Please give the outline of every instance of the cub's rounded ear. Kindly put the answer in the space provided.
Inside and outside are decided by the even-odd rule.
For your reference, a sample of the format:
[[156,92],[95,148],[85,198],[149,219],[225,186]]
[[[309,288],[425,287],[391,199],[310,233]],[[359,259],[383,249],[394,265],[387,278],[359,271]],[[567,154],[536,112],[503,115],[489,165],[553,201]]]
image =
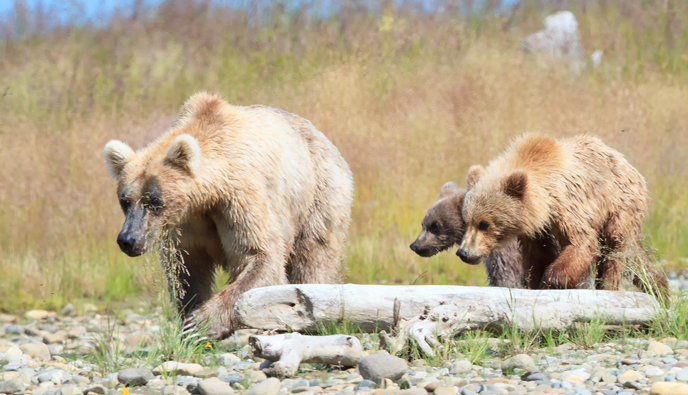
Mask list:
[[458,187],[455,183],[450,181],[443,185],[439,194],[437,198],[437,200],[451,195],[457,192],[458,191]]
[[527,173],[523,170],[516,170],[512,172],[504,179],[502,184],[504,192],[507,195],[522,200],[526,192],[528,183],[528,178]]
[[169,162],[186,170],[193,176],[199,170],[202,157],[200,146],[197,140],[193,137],[187,134],[183,134],[176,137],[169,148],[167,154],[167,158]]
[[134,158],[135,152],[124,142],[117,140],[111,140],[104,146],[104,155],[108,172],[110,176],[116,179],[119,178],[126,164]]
[[474,165],[469,168],[469,169],[467,177],[467,190],[468,190],[472,189],[482,176],[484,170],[482,166],[478,165]]

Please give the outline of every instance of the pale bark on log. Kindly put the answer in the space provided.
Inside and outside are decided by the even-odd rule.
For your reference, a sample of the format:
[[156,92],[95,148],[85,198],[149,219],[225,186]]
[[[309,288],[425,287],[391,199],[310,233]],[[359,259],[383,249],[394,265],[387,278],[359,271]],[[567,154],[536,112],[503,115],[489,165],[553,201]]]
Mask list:
[[362,348],[360,342],[356,337],[347,335],[315,336],[305,336],[298,333],[290,333],[281,335],[265,336],[253,335],[248,339],[254,350],[254,355],[272,362],[270,366],[262,370],[269,376],[288,377],[293,375],[301,362],[310,363],[322,363],[345,366],[355,366],[362,360]]
[[[395,317],[402,327],[407,327],[424,316],[431,317],[441,315],[440,322],[453,322],[455,332],[513,323],[524,329],[564,329],[576,322],[586,322],[597,317],[603,317],[610,325],[634,325],[647,323],[659,309],[656,300],[648,294],[632,292],[589,290],[533,290],[490,287],[448,286],[413,286],[294,284],[252,289],[241,296],[235,306],[235,313],[241,324],[247,327],[266,330],[302,332],[308,330],[317,330],[318,322],[346,320],[366,332],[389,331],[395,326]],[[395,300],[399,300],[398,313],[395,314]]]

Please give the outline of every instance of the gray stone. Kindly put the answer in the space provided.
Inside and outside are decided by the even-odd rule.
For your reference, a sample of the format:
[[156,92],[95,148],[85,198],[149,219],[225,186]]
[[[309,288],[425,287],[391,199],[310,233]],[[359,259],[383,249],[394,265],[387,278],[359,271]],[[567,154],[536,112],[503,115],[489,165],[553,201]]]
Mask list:
[[634,381],[628,381],[623,384],[624,389],[625,388],[630,388],[636,390],[642,390],[643,386],[640,384]]
[[449,373],[453,375],[466,373],[470,371],[471,371],[472,365],[470,361],[466,360],[462,360],[460,361],[456,361],[452,363],[449,369]]
[[47,371],[39,374],[34,377],[39,383],[48,382],[52,382],[57,385],[57,384],[61,384],[62,380],[64,376],[64,372],[60,370],[50,370],[52,371]]
[[100,385],[96,385],[88,387],[87,387],[83,390],[83,394],[85,395],[91,392],[101,395],[105,395],[107,393],[107,389],[104,386]]
[[524,381],[543,381],[547,379],[545,375],[542,373],[533,373],[535,374],[531,374],[525,377]]
[[478,394],[474,391],[469,389],[463,389],[461,392],[462,395],[476,395]]
[[234,393],[233,389],[228,385],[224,383],[218,381],[210,380],[202,380],[198,385],[198,389],[201,395],[230,395]]
[[229,375],[223,379],[224,382],[228,382],[231,385],[235,384],[234,383],[242,381],[242,376],[236,375]]
[[223,353],[218,356],[218,363],[228,367],[231,367],[235,365],[239,362],[241,362],[241,359],[237,356],[233,354],[229,353]]
[[153,377],[152,373],[149,369],[139,368],[128,368],[120,371],[117,376],[118,381],[122,384],[126,386],[141,386],[145,385]]
[[525,354],[518,354],[504,361],[501,366],[503,372],[507,372],[512,371],[515,369],[522,369],[525,371],[533,371],[536,369],[536,365],[531,357]]
[[60,315],[64,316],[68,316],[72,315],[75,309],[73,305],[71,303],[67,303],[61,310]]
[[377,383],[386,378],[396,381],[400,379],[408,370],[408,366],[405,360],[388,354],[374,354],[363,358],[359,365],[359,372],[363,378]]
[[8,325],[5,327],[5,331],[7,334],[14,335],[21,335],[23,332],[23,327],[20,325]]
[[309,383],[306,379],[301,379],[293,384],[291,388],[291,392],[294,393],[299,393],[303,392],[308,391],[309,387]]
[[24,392],[24,384],[17,378],[1,382],[0,383],[0,393],[11,394],[19,394]]
[[663,370],[655,367],[656,368],[651,368],[645,371],[646,376],[648,377],[652,377],[664,375],[665,373]]
[[272,377],[257,384],[250,388],[244,395],[276,395],[279,391],[280,387],[280,383],[279,379]]
[[[359,382],[354,389],[355,391],[369,389],[376,389],[378,385],[374,382],[370,380],[364,380],[360,382]],[[293,390],[292,390],[292,392],[297,392]]]

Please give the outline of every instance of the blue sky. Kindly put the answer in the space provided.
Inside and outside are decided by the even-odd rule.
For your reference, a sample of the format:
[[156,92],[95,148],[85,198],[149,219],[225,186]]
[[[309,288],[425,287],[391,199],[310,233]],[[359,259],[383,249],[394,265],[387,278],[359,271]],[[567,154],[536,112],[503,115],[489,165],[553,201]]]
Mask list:
[[[88,20],[94,22],[101,22],[108,19],[116,9],[126,14],[131,7],[135,0],[23,0],[27,5],[29,10],[33,9],[40,3],[44,8],[55,12],[58,20],[65,22],[70,20],[75,21],[83,21]],[[0,17],[5,16],[11,13],[14,7],[14,0],[0,0]],[[247,0],[215,0],[212,2],[220,4],[238,4],[247,3]],[[161,0],[144,0],[144,4],[149,5],[154,5],[163,1]],[[519,1],[517,0],[502,0],[504,5],[510,5]],[[290,3],[298,3],[299,0],[289,0]],[[429,5],[433,1],[427,0]],[[338,2],[335,0],[333,4]]]

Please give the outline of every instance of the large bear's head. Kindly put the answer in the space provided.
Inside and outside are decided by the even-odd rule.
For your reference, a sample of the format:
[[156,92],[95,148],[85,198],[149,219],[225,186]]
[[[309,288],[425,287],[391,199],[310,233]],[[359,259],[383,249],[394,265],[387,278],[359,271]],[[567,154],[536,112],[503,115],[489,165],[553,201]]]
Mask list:
[[169,133],[147,148],[136,153],[126,144],[117,140],[112,140],[105,145],[104,152],[108,172],[117,182],[117,192],[120,205],[126,217],[124,224],[117,238],[117,243],[122,251],[132,257],[138,256],[148,251],[161,230],[167,227],[178,225],[189,209],[189,202],[197,173],[202,162],[201,148],[198,141],[191,135]]
[[460,242],[464,235],[465,229],[465,225],[462,216],[462,208],[465,191],[452,182],[448,182],[442,188],[436,200],[426,214],[422,222],[422,231],[415,241],[409,247],[421,257],[430,257],[451,247]]
[[527,208],[525,203],[528,186],[528,174],[523,170],[513,170],[505,174],[496,174],[484,175],[483,167],[473,166],[469,171],[467,183],[467,191],[464,198],[462,212],[466,228],[466,232],[456,254],[465,262],[471,264],[479,263],[494,249],[505,246],[509,241],[523,232],[523,217]]

